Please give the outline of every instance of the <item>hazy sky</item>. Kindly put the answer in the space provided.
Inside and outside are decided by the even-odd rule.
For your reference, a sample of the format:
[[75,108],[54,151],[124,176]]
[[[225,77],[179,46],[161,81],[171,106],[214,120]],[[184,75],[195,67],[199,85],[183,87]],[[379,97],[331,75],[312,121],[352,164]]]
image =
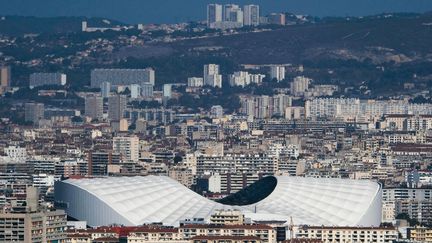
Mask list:
[[116,19],[128,23],[168,23],[191,20],[201,20],[205,18],[205,12],[206,4],[215,2],[220,3],[225,3],[229,2],[241,4],[248,4],[252,3],[260,5],[262,13],[266,13],[280,11],[285,11],[297,14],[307,14],[317,16],[350,16],[368,15],[386,12],[424,12],[432,10],[432,0],[230,0],[211,1],[207,0],[0,0],[0,15],[50,16],[75,16],[104,17]]

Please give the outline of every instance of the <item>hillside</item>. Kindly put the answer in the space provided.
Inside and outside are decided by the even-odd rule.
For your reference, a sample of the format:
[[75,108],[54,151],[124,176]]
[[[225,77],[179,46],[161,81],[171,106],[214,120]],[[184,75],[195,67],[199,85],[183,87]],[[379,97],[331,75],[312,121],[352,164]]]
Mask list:
[[[313,78],[316,82],[339,85],[343,88],[357,87],[357,92],[361,85],[364,93],[356,93],[351,95],[393,95],[404,94],[404,83],[415,83],[415,89],[409,92],[420,92],[432,87],[432,14],[386,14],[361,18],[330,18],[320,19],[315,23],[309,23],[287,26],[280,29],[186,40],[168,43],[162,43],[138,47],[131,50],[120,49],[116,56],[121,58],[134,57],[128,64],[143,63],[153,63],[157,60],[161,63],[183,63],[176,68],[171,68],[177,72],[164,72],[160,75],[166,79],[181,82],[187,78],[183,73],[199,74],[199,70],[192,69],[188,64],[199,63],[216,58],[223,61],[222,70],[226,73],[239,68],[241,64],[289,64],[298,65],[303,64],[305,68],[303,75]],[[290,73],[286,75],[290,79],[299,73]]]
[[282,29],[264,32],[243,34],[185,41],[175,43],[169,46],[180,52],[192,55],[202,51],[206,47],[214,46],[223,48],[214,54],[230,57],[239,63],[263,64],[268,63],[300,63],[305,61],[325,59],[336,59],[361,61],[369,60],[374,63],[395,62],[407,62],[427,59],[432,60],[432,48],[430,44],[432,39],[432,15],[426,14],[424,15],[408,15],[380,17],[371,17],[362,19],[346,20],[339,19],[324,21],[317,24],[312,24],[289,26]]

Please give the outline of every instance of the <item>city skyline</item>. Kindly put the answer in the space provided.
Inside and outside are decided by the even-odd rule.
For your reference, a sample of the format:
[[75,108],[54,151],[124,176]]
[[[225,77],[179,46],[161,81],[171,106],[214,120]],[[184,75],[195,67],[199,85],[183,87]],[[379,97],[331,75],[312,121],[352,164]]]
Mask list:
[[42,2],[34,2],[30,0],[18,0],[14,1],[0,0],[2,7],[0,10],[0,15],[14,15],[48,17],[59,16],[80,16],[109,18],[130,24],[145,23],[169,23],[195,21],[205,20],[205,9],[207,4],[212,3],[224,4],[231,3],[242,5],[251,4],[255,4],[260,5],[261,12],[267,14],[273,12],[287,12],[302,15],[306,15],[322,17],[329,16],[364,16],[385,13],[408,12],[426,12],[432,10],[432,2],[425,0],[382,0],[378,1],[370,0],[359,1],[353,0],[333,0],[324,2],[317,0],[294,0],[290,1],[278,0],[269,2],[262,0],[249,1],[243,0],[230,1],[226,0],[218,1],[203,0],[205,1],[189,0],[179,2],[174,0],[157,1],[151,0],[146,1],[136,0],[129,0],[127,4],[119,0],[104,0],[103,3],[99,0],[80,0],[76,1],[56,0],[49,0]]

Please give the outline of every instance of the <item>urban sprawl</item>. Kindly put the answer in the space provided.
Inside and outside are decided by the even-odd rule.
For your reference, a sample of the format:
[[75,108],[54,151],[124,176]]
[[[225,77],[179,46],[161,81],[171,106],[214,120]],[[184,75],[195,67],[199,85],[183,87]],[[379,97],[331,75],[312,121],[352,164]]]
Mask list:
[[[417,95],[374,98],[350,97],[352,87],[323,83],[307,76],[308,65],[278,64],[245,64],[228,73],[220,63],[207,63],[198,67],[201,71],[180,82],[160,82],[159,73],[165,72],[149,65],[135,68],[93,67],[88,73],[91,83],[80,89],[70,90],[70,76],[65,72],[40,69],[44,64],[42,60],[22,62],[0,54],[0,99],[13,100],[10,110],[0,112],[0,242],[68,242],[72,243],[121,242],[135,243],[238,242],[345,242],[432,242],[432,103],[411,102]],[[217,29],[232,35],[235,29],[250,26],[289,25],[282,12],[262,16],[258,5],[208,4],[205,29]],[[14,66],[39,67],[40,71],[28,73],[26,86],[16,85]],[[109,52],[114,42],[99,39],[87,42],[95,52]],[[76,56],[67,56],[70,65],[82,65],[93,58],[91,52],[79,51]],[[89,27],[87,22],[82,22],[82,32],[123,31],[125,27]],[[14,39],[1,36],[1,45],[13,45]],[[136,38],[117,40],[123,43],[140,42]],[[176,40],[156,37],[149,42]],[[140,25],[136,28],[144,32],[151,27]],[[52,65],[60,57],[47,57]],[[230,96],[223,94],[239,90],[238,95]],[[405,89],[412,89],[415,84],[407,82]],[[371,91],[365,86],[362,91],[366,95]]]

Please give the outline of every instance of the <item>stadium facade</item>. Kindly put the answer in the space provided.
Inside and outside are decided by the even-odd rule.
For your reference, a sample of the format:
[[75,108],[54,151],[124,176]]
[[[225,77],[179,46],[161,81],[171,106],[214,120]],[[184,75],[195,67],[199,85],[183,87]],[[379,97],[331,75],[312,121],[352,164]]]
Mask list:
[[69,216],[79,220],[85,220],[91,226],[98,226],[116,224],[131,226],[140,225],[148,223],[161,223],[168,225],[177,226],[180,220],[196,218],[209,219],[210,215],[219,209],[234,209],[241,210],[245,216],[254,220],[286,220],[288,223],[291,217],[296,225],[359,226],[379,226],[381,219],[381,187],[378,183],[362,180],[292,177],[285,176],[267,177],[239,192],[217,202],[205,198],[189,189],[171,178],[162,176],[138,176],[134,177],[114,177],[83,179],[69,179],[55,183],[55,203],[65,210]]

